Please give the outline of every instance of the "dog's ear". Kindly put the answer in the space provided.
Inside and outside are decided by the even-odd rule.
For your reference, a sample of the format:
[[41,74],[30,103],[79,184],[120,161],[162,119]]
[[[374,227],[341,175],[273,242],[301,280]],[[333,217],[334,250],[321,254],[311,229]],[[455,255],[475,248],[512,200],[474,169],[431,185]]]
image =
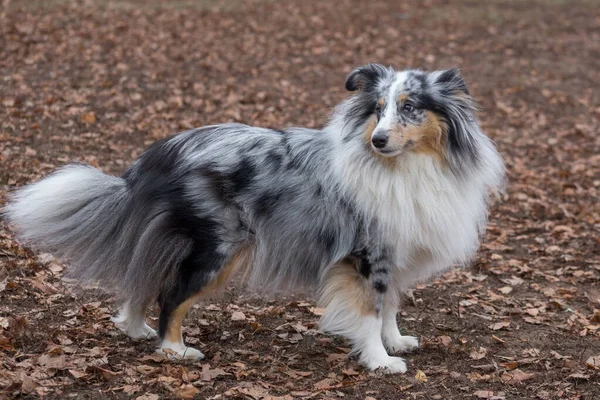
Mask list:
[[466,83],[461,75],[459,70],[455,68],[442,71],[435,81],[435,83],[443,87],[445,94],[453,94],[460,93],[468,95],[470,94]]
[[365,88],[373,84],[388,73],[388,69],[379,64],[372,63],[360,67],[351,72],[347,78],[345,85],[345,88],[349,91],[363,90]]

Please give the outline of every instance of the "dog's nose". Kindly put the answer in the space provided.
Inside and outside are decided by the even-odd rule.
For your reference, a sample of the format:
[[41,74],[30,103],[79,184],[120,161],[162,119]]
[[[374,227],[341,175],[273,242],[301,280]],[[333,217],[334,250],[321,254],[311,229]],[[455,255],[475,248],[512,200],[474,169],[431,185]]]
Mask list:
[[380,132],[376,132],[373,136],[371,140],[374,147],[378,148],[380,149],[385,147],[388,141],[388,136],[386,133]]

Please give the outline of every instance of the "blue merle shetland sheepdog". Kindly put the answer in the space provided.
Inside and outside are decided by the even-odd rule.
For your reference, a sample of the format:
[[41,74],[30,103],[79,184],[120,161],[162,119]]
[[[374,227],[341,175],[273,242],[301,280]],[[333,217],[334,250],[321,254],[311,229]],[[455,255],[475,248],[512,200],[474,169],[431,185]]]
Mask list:
[[[44,179],[16,191],[4,212],[22,241],[36,249],[51,252],[70,265],[70,275],[82,281],[96,281],[119,295],[124,304],[113,322],[131,338],[160,337],[159,351],[180,359],[202,359],[203,353],[184,344],[181,332],[182,320],[195,301],[225,285],[236,271],[258,290],[267,291],[313,287],[325,309],[321,322],[322,330],[350,338],[354,352],[365,367],[391,373],[406,372],[405,361],[392,355],[418,347],[417,338],[400,334],[396,319],[401,294],[415,283],[456,264],[464,264],[475,254],[485,227],[490,196],[504,185],[504,164],[492,141],[484,135],[475,117],[476,106],[458,70],[427,72],[416,70],[398,71],[371,63],[351,72],[345,87],[354,94],[335,108],[327,125],[321,130],[294,128],[278,130],[235,124],[209,126],[180,133],[151,145],[120,177],[109,176],[89,166],[74,164],[65,166]],[[147,307],[157,301],[160,307],[158,333],[145,323]]]

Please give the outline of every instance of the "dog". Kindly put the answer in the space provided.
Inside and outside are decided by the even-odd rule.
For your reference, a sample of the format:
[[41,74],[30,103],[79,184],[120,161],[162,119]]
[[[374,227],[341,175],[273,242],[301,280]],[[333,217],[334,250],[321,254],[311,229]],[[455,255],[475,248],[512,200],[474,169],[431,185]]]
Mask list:
[[[312,287],[325,310],[319,325],[323,331],[349,338],[353,352],[367,369],[401,374],[407,370],[405,361],[394,354],[419,347],[415,337],[401,335],[396,320],[401,294],[417,283],[456,265],[466,265],[476,252],[487,223],[488,207],[504,184],[505,166],[493,142],[482,131],[476,119],[477,107],[458,69],[427,72],[419,70],[398,71],[378,64],[366,64],[349,73],[344,87],[353,94],[335,108],[323,130],[292,128],[277,130],[230,123],[189,130],[159,141],[149,147],[120,177],[109,176],[90,166],[74,164],[64,166],[42,180],[13,192],[4,213],[20,241],[34,249],[50,252],[70,266],[70,276],[83,282],[95,281],[117,294],[123,305],[113,322],[132,339],[159,337],[159,352],[177,359],[202,359],[203,353],[185,345],[181,335],[182,321],[191,306],[206,294],[223,287],[236,272],[243,271],[244,281],[263,292]],[[148,306],[157,301],[160,308],[158,332],[146,324],[145,314]]]

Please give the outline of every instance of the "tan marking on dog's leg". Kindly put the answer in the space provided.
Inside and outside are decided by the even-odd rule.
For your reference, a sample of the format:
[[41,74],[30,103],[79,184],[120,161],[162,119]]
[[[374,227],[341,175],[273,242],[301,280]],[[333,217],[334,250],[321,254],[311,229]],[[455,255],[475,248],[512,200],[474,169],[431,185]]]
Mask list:
[[352,353],[359,354],[359,362],[371,370],[380,369],[387,373],[401,373],[406,372],[406,364],[402,358],[388,356],[382,340],[382,314],[376,310],[376,294],[369,280],[364,277],[358,270],[357,265],[349,259],[332,266],[326,274],[324,284],[320,292],[320,304],[326,308],[320,323],[321,329],[328,332],[342,335],[351,340],[353,346]]
[[246,246],[236,253],[229,263],[221,269],[217,275],[205,286],[198,292],[179,305],[169,316],[169,323],[160,348],[169,348],[178,353],[179,357],[174,358],[188,358],[199,359],[205,357],[202,353],[195,349],[187,347],[183,344],[182,331],[182,323],[190,308],[200,300],[224,289],[225,286],[233,274],[240,269],[249,258],[250,254],[250,250]]
[[358,270],[355,264],[349,260],[345,260],[329,268],[325,278],[325,284],[320,293],[320,303],[326,307],[339,297],[343,297],[345,305],[353,310],[359,315],[375,314],[375,295],[368,281]]

